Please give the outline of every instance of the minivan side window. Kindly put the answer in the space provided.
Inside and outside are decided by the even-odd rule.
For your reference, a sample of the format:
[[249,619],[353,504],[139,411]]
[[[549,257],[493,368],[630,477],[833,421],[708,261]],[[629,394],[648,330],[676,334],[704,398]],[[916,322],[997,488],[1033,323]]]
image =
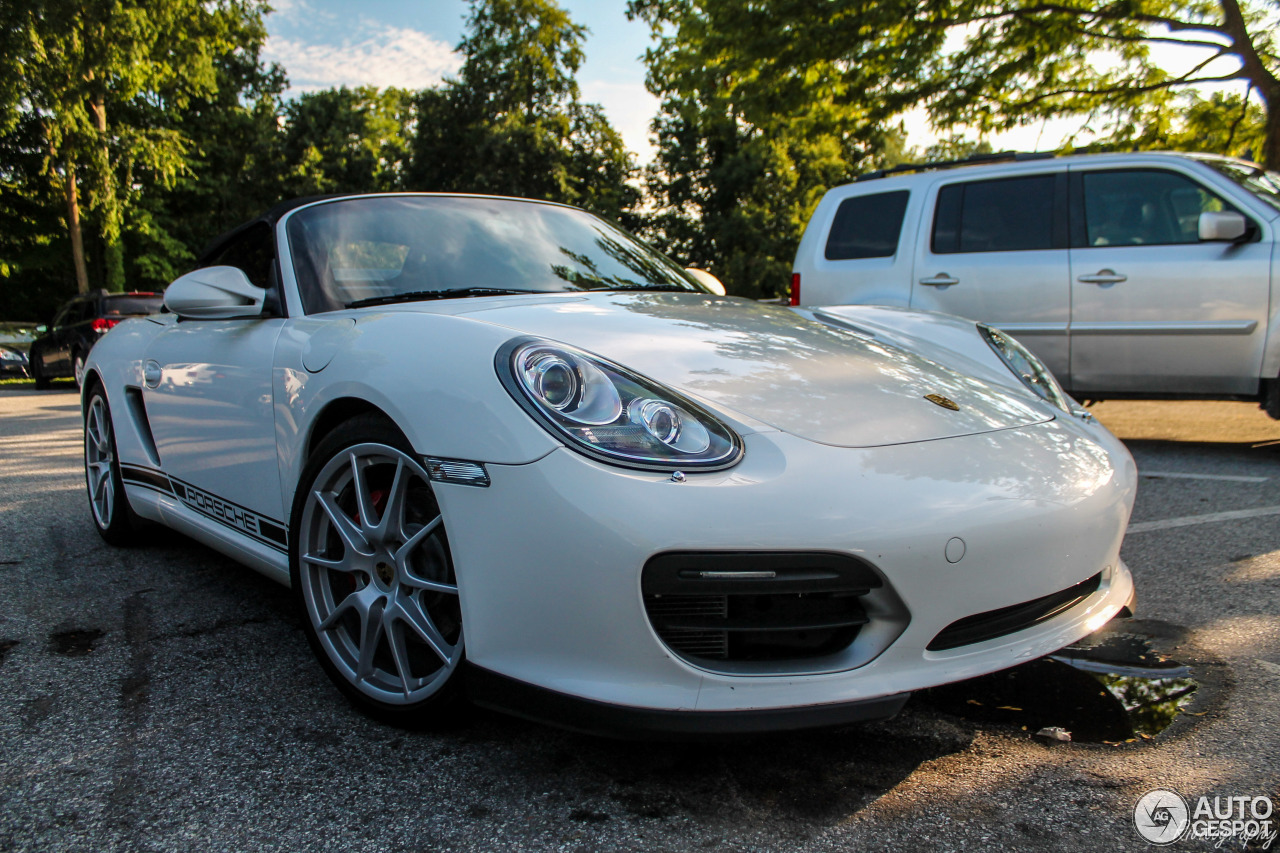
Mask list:
[[1232,210],[1236,209],[1191,179],[1178,173],[1153,169],[1087,171],[1082,173],[1082,191],[1085,220],[1085,245],[1089,247],[1186,244],[1199,242],[1198,222],[1201,212]]
[[1054,231],[1054,206],[1056,177],[1050,174],[1024,177],[950,184],[940,188],[937,197],[931,245],[934,254],[1038,250],[1055,248]]
[[825,257],[829,260],[842,260],[890,257],[896,253],[910,191],[901,190],[890,192],[851,197],[841,202],[835,215],[825,248]]

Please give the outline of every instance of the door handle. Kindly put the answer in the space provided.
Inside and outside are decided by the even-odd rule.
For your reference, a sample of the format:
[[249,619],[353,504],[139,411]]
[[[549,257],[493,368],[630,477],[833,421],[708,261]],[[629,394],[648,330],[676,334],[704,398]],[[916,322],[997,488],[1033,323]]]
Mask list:
[[1127,280],[1127,276],[1116,272],[1110,269],[1102,269],[1098,273],[1091,275],[1082,275],[1077,278],[1078,282],[1103,285],[1123,282]]
[[949,276],[945,271],[930,278],[923,278],[919,280],[919,284],[928,286],[943,287],[958,284],[960,279]]

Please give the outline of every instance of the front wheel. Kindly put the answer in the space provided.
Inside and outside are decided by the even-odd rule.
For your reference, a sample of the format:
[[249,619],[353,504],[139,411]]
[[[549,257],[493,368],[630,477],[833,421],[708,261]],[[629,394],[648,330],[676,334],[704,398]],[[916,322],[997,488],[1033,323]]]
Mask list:
[[435,723],[451,718],[461,703],[460,677],[465,652],[458,585],[442,518],[427,474],[402,435],[385,420],[361,416],[339,427],[322,442],[304,471],[293,507],[291,539],[291,571],[294,594],[310,644],[332,681],[357,707],[368,714],[398,724]]
[[46,390],[50,388],[51,384],[50,380],[44,372],[42,365],[42,356],[38,355],[29,355],[29,368],[34,384],[35,390]]
[[102,387],[93,390],[85,410],[84,437],[86,481],[91,514],[100,535],[111,545],[126,545],[135,542],[137,530],[125,496],[108,402]]

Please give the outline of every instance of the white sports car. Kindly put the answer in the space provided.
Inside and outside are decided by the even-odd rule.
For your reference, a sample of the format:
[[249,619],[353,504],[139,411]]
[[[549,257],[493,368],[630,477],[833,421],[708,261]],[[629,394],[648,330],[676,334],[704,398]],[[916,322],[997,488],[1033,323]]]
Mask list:
[[1133,603],[1133,582],[1118,554],[1135,492],[1136,470],[1124,446],[1071,402],[1035,358],[1003,333],[957,318],[862,306],[797,311],[721,296],[707,274],[686,271],[600,219],[564,205],[492,197],[395,194],[288,202],[214,242],[196,269],[168,286],[165,313],[121,323],[92,349],[83,393],[88,502],[98,529],[113,544],[133,538],[142,519],[170,526],[292,587],[312,649],[338,688],[365,712],[406,724],[457,711],[463,699],[586,731],[737,732],[834,724],[893,715],[913,690],[984,674],[1048,654],[1092,632]]

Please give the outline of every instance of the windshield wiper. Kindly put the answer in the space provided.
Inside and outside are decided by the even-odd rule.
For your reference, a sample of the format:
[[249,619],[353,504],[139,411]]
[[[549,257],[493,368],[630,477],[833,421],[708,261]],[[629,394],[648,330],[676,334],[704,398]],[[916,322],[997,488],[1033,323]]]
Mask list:
[[636,285],[615,285],[599,288],[589,288],[596,292],[611,291],[632,292],[668,292],[699,293],[691,288],[669,284],[640,284]]
[[347,303],[345,307],[350,309],[370,306],[405,302],[478,296],[537,293],[541,291],[485,287],[471,287],[465,288],[407,292],[360,299]]

